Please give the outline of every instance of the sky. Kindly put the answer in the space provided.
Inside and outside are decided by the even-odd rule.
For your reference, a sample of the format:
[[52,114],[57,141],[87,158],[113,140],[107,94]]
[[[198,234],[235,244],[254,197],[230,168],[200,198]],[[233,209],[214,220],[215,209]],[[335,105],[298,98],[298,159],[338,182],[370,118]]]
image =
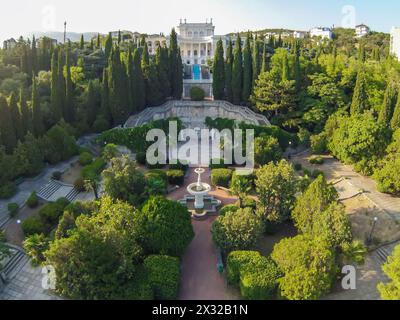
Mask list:
[[169,33],[172,27],[176,26],[181,18],[191,22],[204,22],[212,17],[216,28],[216,34],[224,34],[237,31],[252,30],[268,28],[282,28],[308,30],[315,26],[340,26],[349,27],[362,23],[369,25],[375,31],[389,32],[392,25],[400,26],[400,1],[396,0],[284,0],[202,0],[198,1],[188,0],[111,0],[2,0],[0,6],[1,10],[0,29],[0,40],[21,35],[25,35],[37,31],[62,31],[64,21],[68,22],[68,31],[75,32],[99,32],[103,33],[120,29],[148,33]]

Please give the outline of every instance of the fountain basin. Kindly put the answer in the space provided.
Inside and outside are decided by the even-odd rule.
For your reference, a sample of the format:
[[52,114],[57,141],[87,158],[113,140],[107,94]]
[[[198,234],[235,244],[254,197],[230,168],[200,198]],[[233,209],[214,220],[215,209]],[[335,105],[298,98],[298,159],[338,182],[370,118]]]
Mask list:
[[195,183],[191,183],[187,188],[188,193],[195,198],[195,202],[194,205],[195,209],[204,209],[204,198],[208,195],[211,190],[211,186],[205,183],[199,183],[201,184]]

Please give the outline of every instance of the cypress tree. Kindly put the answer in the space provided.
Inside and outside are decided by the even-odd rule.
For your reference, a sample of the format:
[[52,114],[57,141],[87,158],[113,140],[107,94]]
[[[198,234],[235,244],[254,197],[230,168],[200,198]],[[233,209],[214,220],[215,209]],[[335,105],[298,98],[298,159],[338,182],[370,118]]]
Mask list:
[[108,73],[106,68],[104,68],[103,73],[102,89],[101,98],[101,112],[103,116],[108,122],[110,125],[112,122],[112,117],[110,107],[110,95],[109,86]]
[[34,35],[32,41],[31,58],[31,64],[32,72],[35,76],[37,74],[38,70],[37,52],[36,41],[35,37]]
[[229,39],[226,55],[225,74],[225,82],[226,96],[228,101],[233,102],[232,80],[233,59],[233,48],[231,39]]
[[122,40],[121,32],[119,29],[118,34],[118,44],[120,44]]
[[141,65],[143,70],[146,69],[147,65],[148,67],[150,63],[150,59],[149,56],[147,43],[145,42],[143,49],[142,56],[142,60]]
[[83,34],[82,33],[80,40],[80,50],[83,50],[84,48],[85,43]]
[[45,131],[42,115],[39,95],[37,87],[36,79],[37,78],[33,77],[32,94],[32,126],[33,132],[36,137],[39,137],[43,135]]
[[65,120],[70,123],[74,122],[75,118],[75,108],[73,98],[74,100],[74,92],[73,85],[71,77],[71,70],[70,53],[70,49],[68,46],[66,53],[66,61],[65,70],[66,76],[65,83],[66,87],[65,92]]
[[21,120],[23,131],[23,136],[24,138],[27,133],[32,131],[31,124],[31,113],[30,109],[29,109],[26,101],[24,89],[22,88],[20,89],[19,102],[19,107],[21,116]]
[[106,61],[108,62],[110,58],[112,51],[112,45],[113,45],[111,33],[109,33],[106,39],[105,44],[105,53]]
[[400,129],[400,93],[399,93],[397,98],[397,102],[394,111],[393,116],[391,120],[391,128],[394,130]]
[[252,86],[253,80],[252,71],[253,69],[252,64],[252,60],[251,43],[250,34],[249,32],[246,39],[245,46],[243,52],[243,84],[242,97],[242,101],[247,102],[252,92]]
[[86,106],[86,110],[88,125],[92,126],[96,118],[98,109],[97,111],[96,97],[93,86],[93,82],[91,79],[88,84],[87,91]]
[[146,98],[145,83],[143,73],[141,66],[141,64],[140,53],[138,49],[135,49],[133,55],[133,81],[132,85],[133,85],[132,91],[133,89],[134,104],[137,111],[141,111],[145,109],[146,103]]
[[12,117],[9,106],[8,107],[7,101],[4,97],[0,95],[0,115],[1,113],[0,122],[0,133],[1,143],[5,146],[6,152],[10,154],[17,145],[17,138]]
[[157,67],[154,61],[153,61],[144,69],[145,73],[146,95],[146,102],[148,106],[155,106],[161,104],[163,100],[162,95],[161,84],[158,77]]
[[351,115],[355,115],[363,113],[366,110],[367,106],[367,95],[366,90],[365,75],[364,68],[361,64],[358,71],[356,84],[353,96],[351,105],[350,110]]
[[359,55],[358,57],[361,62],[365,62],[366,60],[366,55],[365,44],[361,43],[359,49]]
[[233,63],[232,72],[232,81],[233,99],[233,103],[236,104],[240,104],[242,97],[243,72],[243,62],[241,42],[240,34],[238,34],[235,46]]
[[171,77],[170,81],[171,85],[171,96],[177,99],[182,99],[183,84],[183,80],[182,63],[180,51],[177,40],[177,35],[175,29],[172,29],[170,39],[169,53],[170,69],[170,73]]
[[98,32],[97,39],[96,48],[99,49],[101,49],[101,38],[99,33]]
[[300,53],[298,44],[296,42],[295,46],[294,55],[294,79],[296,83],[296,90],[297,92],[300,91],[301,87],[301,72],[300,57]]
[[253,58],[252,56],[253,62],[252,61],[253,71],[253,79],[252,88],[258,78],[261,71],[262,65],[262,64],[260,56],[260,41],[257,40],[257,37],[253,45]]
[[29,75],[32,73],[29,69],[28,56],[28,52],[27,47],[25,44],[22,49],[22,54],[20,62],[20,67],[21,71]]
[[137,110],[136,109],[134,93],[133,86],[134,86],[133,67],[133,56],[132,54],[131,47],[129,47],[127,55],[127,65],[126,67],[127,71],[127,75],[129,83],[129,96],[130,112],[134,114]]
[[222,40],[223,39],[219,39],[215,53],[214,61],[213,66],[213,91],[214,99],[219,100],[220,100],[224,99],[225,79],[225,73],[224,52]]
[[54,123],[56,123],[61,120],[62,116],[62,112],[61,97],[59,91],[59,87],[58,83],[59,79],[58,74],[58,51],[59,50],[55,49],[52,56],[51,65],[51,94],[50,98],[51,106],[52,119]]
[[267,51],[267,47],[268,46],[264,45],[262,57],[262,62],[261,71],[262,73],[267,72],[269,68],[268,65]]
[[394,109],[396,102],[396,97],[397,95],[396,88],[393,82],[389,82],[388,84],[385,92],[383,104],[380,110],[378,120],[381,123],[388,125],[390,125],[391,120],[393,115]]
[[284,56],[283,55],[282,70],[282,81],[288,81],[290,78],[290,73],[289,66],[288,55],[286,52]]
[[15,93],[13,92],[12,92],[9,99],[9,107],[11,114],[12,122],[14,127],[17,140],[23,140],[24,136],[25,136],[20,111],[18,105],[17,97]]
[[156,56],[156,63],[159,81],[161,85],[161,87],[162,95],[164,99],[168,97],[171,91],[171,89],[169,83],[169,69],[168,52],[166,48],[162,48],[160,45],[157,49]]
[[59,104],[61,112],[62,117],[66,119],[68,118],[66,110],[65,100],[66,94],[66,87],[64,73],[63,52],[60,48],[60,50],[58,50],[58,61],[57,65],[58,69],[57,74],[57,93],[59,96]]

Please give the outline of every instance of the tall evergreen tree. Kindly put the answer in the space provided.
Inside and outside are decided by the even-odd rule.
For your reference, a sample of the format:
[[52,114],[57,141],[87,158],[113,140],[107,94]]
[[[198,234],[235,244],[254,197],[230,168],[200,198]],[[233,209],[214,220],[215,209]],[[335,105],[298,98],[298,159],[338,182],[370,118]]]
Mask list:
[[226,55],[225,72],[225,85],[226,97],[228,101],[233,102],[232,80],[233,59],[233,47],[231,39],[229,39]]
[[91,79],[88,84],[87,90],[86,103],[86,112],[87,116],[86,118],[90,127],[94,125],[93,124],[97,116],[98,110],[97,111],[97,106],[96,95],[93,86],[93,82]]
[[70,49],[69,46],[66,50],[66,59],[65,72],[66,76],[65,81],[65,120],[70,123],[74,122],[75,118],[76,110],[75,112],[74,97],[74,91],[73,84],[71,76],[71,68],[70,53]]
[[367,101],[366,84],[364,66],[361,64],[358,71],[357,78],[351,105],[350,110],[351,115],[354,115],[363,113],[367,108]]
[[120,44],[122,40],[122,37],[120,29],[118,32],[118,44]]
[[286,81],[290,80],[290,71],[289,66],[288,55],[286,52],[283,57],[282,68],[282,81]]
[[28,106],[26,100],[25,93],[23,88],[20,89],[19,100],[19,106],[21,117],[21,121],[23,129],[23,138],[29,132],[33,131],[32,130],[31,126],[32,122],[32,118],[31,111]]
[[254,86],[256,81],[258,78],[261,71],[262,65],[261,56],[260,54],[261,42],[256,38],[253,45],[253,55],[252,59],[253,73],[253,82],[252,86]]
[[32,41],[31,58],[31,66],[33,74],[36,75],[38,71],[38,66],[37,51],[36,40],[34,35]]
[[249,99],[252,92],[253,77],[252,74],[253,69],[252,65],[252,61],[251,42],[250,34],[249,32],[246,39],[245,46],[243,52],[243,82],[242,97],[242,101],[247,102]]
[[29,75],[32,74],[31,70],[29,70],[28,53],[28,49],[26,45],[23,45],[22,50],[22,54],[20,60],[20,67],[21,71]]
[[57,68],[58,66],[57,77],[57,93],[59,96],[61,112],[63,118],[67,120],[66,104],[65,106],[66,89],[64,73],[64,54],[62,50],[60,50],[62,49],[58,50],[58,63]]
[[397,89],[395,85],[391,80],[388,84],[385,92],[383,104],[379,113],[378,121],[389,126],[393,115],[394,109],[396,102],[397,94],[396,89]]
[[295,45],[294,54],[294,79],[296,82],[296,90],[297,92],[300,91],[301,87],[301,74],[300,55],[299,45],[296,41]]
[[145,42],[144,44],[141,61],[141,65],[143,70],[150,64],[150,59],[148,49],[147,43]]
[[219,100],[220,100],[224,99],[225,93],[225,73],[224,52],[222,40],[223,39],[219,39],[215,53],[214,61],[213,66],[213,91],[214,99]]
[[105,53],[106,61],[109,62],[110,60],[109,61],[112,52],[113,46],[113,42],[111,33],[109,33],[106,39],[105,44]]
[[182,63],[179,46],[178,47],[177,34],[175,30],[176,29],[172,29],[170,37],[169,55],[170,67],[170,73],[171,79],[170,77],[171,89],[171,96],[177,99],[182,99],[183,83],[183,76]]
[[1,94],[0,96],[0,136],[1,142],[5,148],[7,153],[12,153],[13,149],[17,146],[17,138],[9,106],[8,107],[7,101]]
[[80,40],[80,50],[83,50],[85,45],[84,36],[82,33]]
[[267,54],[267,47],[268,46],[264,45],[262,57],[262,61],[261,72],[263,73],[269,71],[268,61]]
[[391,128],[394,130],[400,129],[400,89],[398,94],[397,101],[397,102],[394,110],[392,119],[391,120]]
[[161,85],[161,87],[162,95],[164,99],[168,97],[171,91],[169,75],[169,68],[168,49],[160,46],[157,48],[156,57],[156,63],[158,74],[159,81]]
[[51,108],[51,113],[53,122],[56,123],[61,120],[62,116],[62,98],[59,91],[60,88],[58,83],[59,79],[58,72],[59,72],[58,61],[58,49],[55,49],[52,56],[51,65],[51,94],[50,98]]
[[236,104],[240,104],[242,97],[243,72],[243,58],[242,53],[241,38],[239,33],[237,36],[235,46],[233,63],[232,72],[232,81],[233,99],[233,103]]
[[135,49],[133,55],[133,73],[132,78],[133,76],[132,87],[134,100],[134,104],[137,111],[141,111],[145,109],[146,103],[146,98],[145,83],[143,73],[141,66],[141,61],[139,49]]
[[110,124],[112,123],[112,116],[110,108],[110,92],[109,88],[108,71],[106,67],[103,71],[102,91],[101,96],[101,113],[106,121]]
[[101,47],[101,38],[99,33],[98,32],[97,39],[96,48],[99,49],[101,49],[102,45]]
[[40,99],[38,91],[36,77],[33,77],[32,94],[32,98],[31,102],[32,106],[32,126],[33,132],[36,137],[38,137],[42,136],[45,132],[44,124],[43,123],[43,119],[40,102]]
[[20,111],[18,105],[18,100],[16,94],[12,92],[9,99],[9,107],[11,115],[12,121],[15,131],[15,133],[17,140],[23,140],[24,136],[25,136]]

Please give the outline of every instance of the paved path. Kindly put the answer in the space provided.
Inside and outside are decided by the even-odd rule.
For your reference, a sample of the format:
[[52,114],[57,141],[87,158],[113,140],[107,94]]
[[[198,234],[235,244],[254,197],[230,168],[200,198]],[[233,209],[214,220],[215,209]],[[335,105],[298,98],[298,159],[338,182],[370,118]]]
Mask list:
[[392,196],[387,194],[381,193],[377,190],[377,184],[372,178],[363,176],[357,173],[353,170],[352,166],[343,164],[337,160],[331,157],[327,158],[322,166],[314,166],[310,165],[307,159],[310,155],[309,153],[304,153],[293,158],[292,163],[298,162],[302,163],[306,167],[312,167],[321,170],[326,174],[326,178],[330,180],[337,179],[344,177],[349,179],[352,185],[353,185],[357,188],[364,190],[365,194],[369,199],[388,213],[396,220],[400,222],[400,198]]
[[[202,221],[193,220],[193,226],[195,233],[195,237],[185,253],[182,263],[182,274],[179,300],[231,300],[238,299],[239,295],[233,289],[229,288],[225,280],[225,276],[220,274],[217,269],[217,261],[216,248],[211,235],[211,227],[216,217],[210,217],[206,220]],[[193,171],[195,170],[190,168],[190,173],[184,186],[169,195],[169,199],[180,200],[187,194],[186,187],[191,183],[197,181],[197,176]],[[237,201],[235,198],[228,195],[224,191],[214,190],[210,193],[222,201],[222,205],[231,204]],[[202,176],[202,182],[211,183],[210,178],[210,172],[208,168]]]

